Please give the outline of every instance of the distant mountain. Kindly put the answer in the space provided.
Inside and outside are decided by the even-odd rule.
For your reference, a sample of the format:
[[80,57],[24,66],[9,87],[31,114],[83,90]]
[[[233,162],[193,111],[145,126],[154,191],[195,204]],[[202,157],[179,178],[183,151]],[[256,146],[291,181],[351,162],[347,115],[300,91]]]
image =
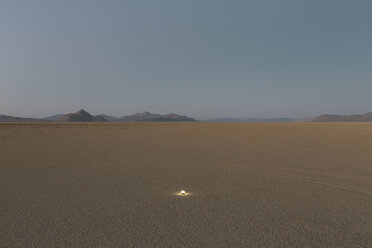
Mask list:
[[99,115],[98,116],[102,117],[108,121],[113,122],[118,120],[119,118],[103,114]]
[[196,120],[190,117],[186,116],[181,116],[173,113],[165,115],[155,114],[153,114],[149,112],[145,112],[141,113],[137,113],[133,115],[121,117],[113,121],[124,122],[195,122]]
[[[103,114],[101,115],[93,116],[84,110],[83,109],[75,113],[53,115],[42,119],[17,117],[5,115],[0,115],[0,122],[108,122],[106,121],[115,122],[196,122],[197,120],[187,116],[178,115],[173,113],[164,115],[147,112],[137,113],[133,115],[126,116],[119,118]],[[372,122],[372,111],[371,113],[352,115],[338,115],[326,114],[315,117],[309,117],[300,119],[284,118],[221,118],[206,120],[203,122],[290,122],[294,121],[301,122]]]
[[231,118],[225,117],[227,118],[220,118],[208,120],[204,121],[206,122],[290,122],[295,121],[295,119],[289,118]]
[[306,117],[304,118],[303,118],[295,120],[297,122],[310,122],[314,121],[316,117]]
[[369,113],[357,115],[328,115],[330,114],[323,115],[316,117],[311,121],[316,122],[372,122],[372,112]]
[[4,115],[0,115],[0,122],[44,122],[48,121],[48,120],[32,118],[26,118],[16,117]]
[[104,117],[100,116],[93,116],[84,110],[83,109],[75,113],[72,113],[66,114],[62,116],[55,121],[59,122],[107,122],[107,121]]
[[44,120],[48,120],[55,121],[62,117],[64,114],[59,114],[55,115],[43,118]]
[[30,118],[24,118],[2,115],[0,115],[0,122],[108,122],[106,121],[115,122],[193,122],[198,121],[187,116],[183,116],[175,114],[165,114],[167,115],[154,114],[147,112],[139,113],[132,115],[119,118],[107,115],[101,114],[102,115],[93,116],[83,109],[75,113],[60,114],[47,117],[42,119]]

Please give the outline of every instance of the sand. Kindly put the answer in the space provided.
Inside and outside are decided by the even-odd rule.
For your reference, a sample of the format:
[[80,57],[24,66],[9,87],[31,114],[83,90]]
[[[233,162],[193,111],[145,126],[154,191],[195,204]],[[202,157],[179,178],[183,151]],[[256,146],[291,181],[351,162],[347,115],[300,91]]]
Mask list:
[[[372,247],[372,123],[161,123],[41,124],[0,124],[0,247],[253,247]],[[190,194],[186,196],[176,195],[181,189]]]

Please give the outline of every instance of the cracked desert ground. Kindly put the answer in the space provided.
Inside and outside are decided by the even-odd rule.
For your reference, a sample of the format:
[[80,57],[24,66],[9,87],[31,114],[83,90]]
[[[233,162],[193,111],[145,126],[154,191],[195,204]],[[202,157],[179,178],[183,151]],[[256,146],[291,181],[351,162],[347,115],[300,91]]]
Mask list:
[[[0,247],[216,247],[372,247],[372,123],[163,123],[45,124],[0,124]],[[182,189],[191,194],[186,196],[175,195]]]

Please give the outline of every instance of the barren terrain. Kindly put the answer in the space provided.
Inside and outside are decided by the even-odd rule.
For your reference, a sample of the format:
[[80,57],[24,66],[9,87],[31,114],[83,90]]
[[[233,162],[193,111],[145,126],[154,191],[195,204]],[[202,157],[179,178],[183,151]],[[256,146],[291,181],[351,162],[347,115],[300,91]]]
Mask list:
[[[31,124],[0,124],[0,247],[232,247],[372,247],[372,123],[109,123]],[[181,189],[191,194],[185,196],[177,195]]]

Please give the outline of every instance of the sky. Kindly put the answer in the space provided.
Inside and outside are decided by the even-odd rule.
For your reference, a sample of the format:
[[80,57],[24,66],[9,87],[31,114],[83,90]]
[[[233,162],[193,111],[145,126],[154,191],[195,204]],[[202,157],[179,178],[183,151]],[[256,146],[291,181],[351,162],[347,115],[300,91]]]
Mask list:
[[146,111],[163,114],[172,112],[202,119],[225,117],[258,117],[265,118],[288,117],[298,118],[323,114],[354,114],[372,112],[372,1],[368,0],[158,0],[32,0],[1,0],[0,5],[0,114],[28,117],[45,117],[53,114],[75,112],[82,108],[93,114],[105,114],[120,116]]

